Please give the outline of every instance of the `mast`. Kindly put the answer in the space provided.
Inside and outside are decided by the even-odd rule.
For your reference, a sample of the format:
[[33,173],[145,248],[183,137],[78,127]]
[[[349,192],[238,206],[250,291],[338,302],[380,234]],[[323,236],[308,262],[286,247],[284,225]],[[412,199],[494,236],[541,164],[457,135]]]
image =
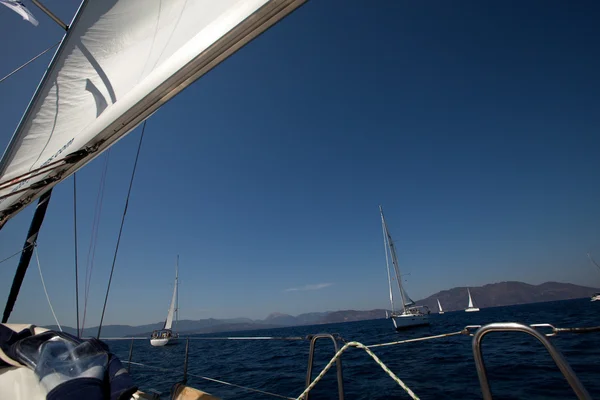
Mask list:
[[19,262],[3,314],[2,323],[6,323],[8,320],[15,304],[23,281],[31,259],[37,240],[38,235],[45,216],[52,192],[52,189],[40,196],[24,245]]
[[176,293],[176,310],[175,308],[176,315],[176,330],[177,332],[178,322],[178,316],[179,312],[178,299],[178,269],[179,259],[179,255],[177,255],[176,268],[176,277],[175,281]]
[[389,248],[393,266],[401,297],[402,301],[403,312],[405,312],[407,303],[405,294],[402,285],[401,278],[401,274],[399,268],[397,257],[394,245],[386,223],[384,218],[383,213],[381,206],[380,205],[380,210],[381,214],[383,227],[387,244]]
[[[384,247],[386,262],[387,273],[388,277],[389,291],[390,302],[391,302],[392,313],[394,313],[395,309],[394,310],[393,294],[390,271],[388,253],[388,247],[387,238],[383,213],[381,205],[379,206],[382,222],[382,228],[384,240]],[[387,310],[386,312],[386,319],[387,317]]]

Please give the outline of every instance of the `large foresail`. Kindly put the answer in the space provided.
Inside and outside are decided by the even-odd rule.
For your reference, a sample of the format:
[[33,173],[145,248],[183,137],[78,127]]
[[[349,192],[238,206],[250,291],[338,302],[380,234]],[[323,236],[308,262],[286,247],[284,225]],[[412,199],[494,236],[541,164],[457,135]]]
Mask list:
[[474,307],[472,299],[470,292],[469,288],[468,290],[467,288],[468,291],[468,295],[469,299],[468,308],[472,308]]
[[0,162],[0,227],[19,210],[90,161],[129,132],[166,102],[252,39],[302,4],[305,0],[104,0],[83,2],[15,132],[11,141]]

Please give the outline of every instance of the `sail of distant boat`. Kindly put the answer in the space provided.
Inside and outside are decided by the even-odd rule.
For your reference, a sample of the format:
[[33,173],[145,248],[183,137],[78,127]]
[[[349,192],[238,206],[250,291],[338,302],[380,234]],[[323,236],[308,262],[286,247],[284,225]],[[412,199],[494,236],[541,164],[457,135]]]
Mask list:
[[[178,263],[177,261],[176,273],[173,294],[168,314],[163,329],[172,329],[173,319],[176,312],[178,313],[177,301],[178,289]],[[176,258],[179,259],[179,257]]]
[[440,303],[439,299],[436,299],[437,301],[439,312],[441,314],[445,313],[444,312]]
[[165,103],[234,52],[302,4],[306,0],[251,0],[189,1],[105,0],[83,2],[19,124],[0,162],[0,228],[20,210],[96,157],[136,127]]
[[471,294],[469,288],[467,288],[469,301],[468,306],[465,310],[467,312],[475,312],[480,311],[480,309],[474,306]]

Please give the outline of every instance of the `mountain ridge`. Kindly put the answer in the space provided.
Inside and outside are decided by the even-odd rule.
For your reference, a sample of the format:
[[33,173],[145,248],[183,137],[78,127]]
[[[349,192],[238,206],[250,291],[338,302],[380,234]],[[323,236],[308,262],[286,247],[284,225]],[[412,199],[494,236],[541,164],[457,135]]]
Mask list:
[[[222,319],[212,318],[196,320],[178,320],[177,330],[181,333],[192,334],[226,332],[287,327],[291,326],[314,325],[365,320],[383,318],[388,310],[384,309],[372,310],[346,310],[302,313],[296,316],[278,312],[271,313],[265,319],[233,318]],[[485,285],[469,287],[475,306],[482,308],[544,302],[589,297],[600,289],[568,283],[552,282],[547,282],[537,285],[516,281],[505,281]],[[437,312],[437,298],[441,303],[444,311],[455,311],[465,309],[468,303],[467,286],[440,291],[416,302],[416,304],[428,306],[432,312]],[[154,329],[161,329],[164,325],[164,321],[136,326],[120,324],[102,326],[103,337],[148,336]],[[98,326],[84,329],[82,336],[87,337],[97,335]],[[75,328],[62,326],[66,333],[76,334]],[[50,325],[46,328],[57,329],[57,325]]]

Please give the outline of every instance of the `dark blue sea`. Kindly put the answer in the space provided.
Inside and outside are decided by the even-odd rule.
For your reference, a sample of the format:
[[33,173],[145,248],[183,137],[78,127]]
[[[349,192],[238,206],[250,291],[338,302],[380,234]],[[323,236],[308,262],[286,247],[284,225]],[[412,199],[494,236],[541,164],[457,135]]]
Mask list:
[[[478,313],[450,312],[443,315],[432,315],[432,326],[398,333],[393,330],[392,321],[384,319],[345,323],[205,335],[198,336],[302,336],[321,332],[337,333],[347,340],[358,341],[366,345],[457,331],[468,325],[496,322],[550,323],[557,327],[600,326],[600,303],[582,299],[575,300],[483,309]],[[190,373],[293,397],[298,396],[304,389],[309,348],[308,341],[208,341],[192,340],[190,344]],[[471,337],[461,335],[445,338],[373,349],[375,354],[422,399],[458,398],[477,399],[482,398],[471,348]],[[542,345],[532,337],[522,333],[491,333],[483,341],[483,352],[494,397],[500,399],[567,399],[576,397]],[[408,399],[407,395],[362,349],[350,349],[342,356],[345,394],[347,399]],[[140,366],[132,366],[131,374],[141,389],[153,389],[168,395],[171,384],[182,379],[185,344],[153,349],[147,340],[136,340],[134,346],[133,361],[169,370],[161,372]],[[561,333],[550,339],[565,357],[593,398],[600,398],[600,333],[577,334]],[[266,399],[271,397],[191,377],[188,384],[222,398]],[[337,399],[336,373],[333,367],[310,395],[311,399]],[[313,378],[334,354],[332,342],[322,341],[317,346]],[[109,341],[111,348],[122,360],[127,360],[130,341]]]

